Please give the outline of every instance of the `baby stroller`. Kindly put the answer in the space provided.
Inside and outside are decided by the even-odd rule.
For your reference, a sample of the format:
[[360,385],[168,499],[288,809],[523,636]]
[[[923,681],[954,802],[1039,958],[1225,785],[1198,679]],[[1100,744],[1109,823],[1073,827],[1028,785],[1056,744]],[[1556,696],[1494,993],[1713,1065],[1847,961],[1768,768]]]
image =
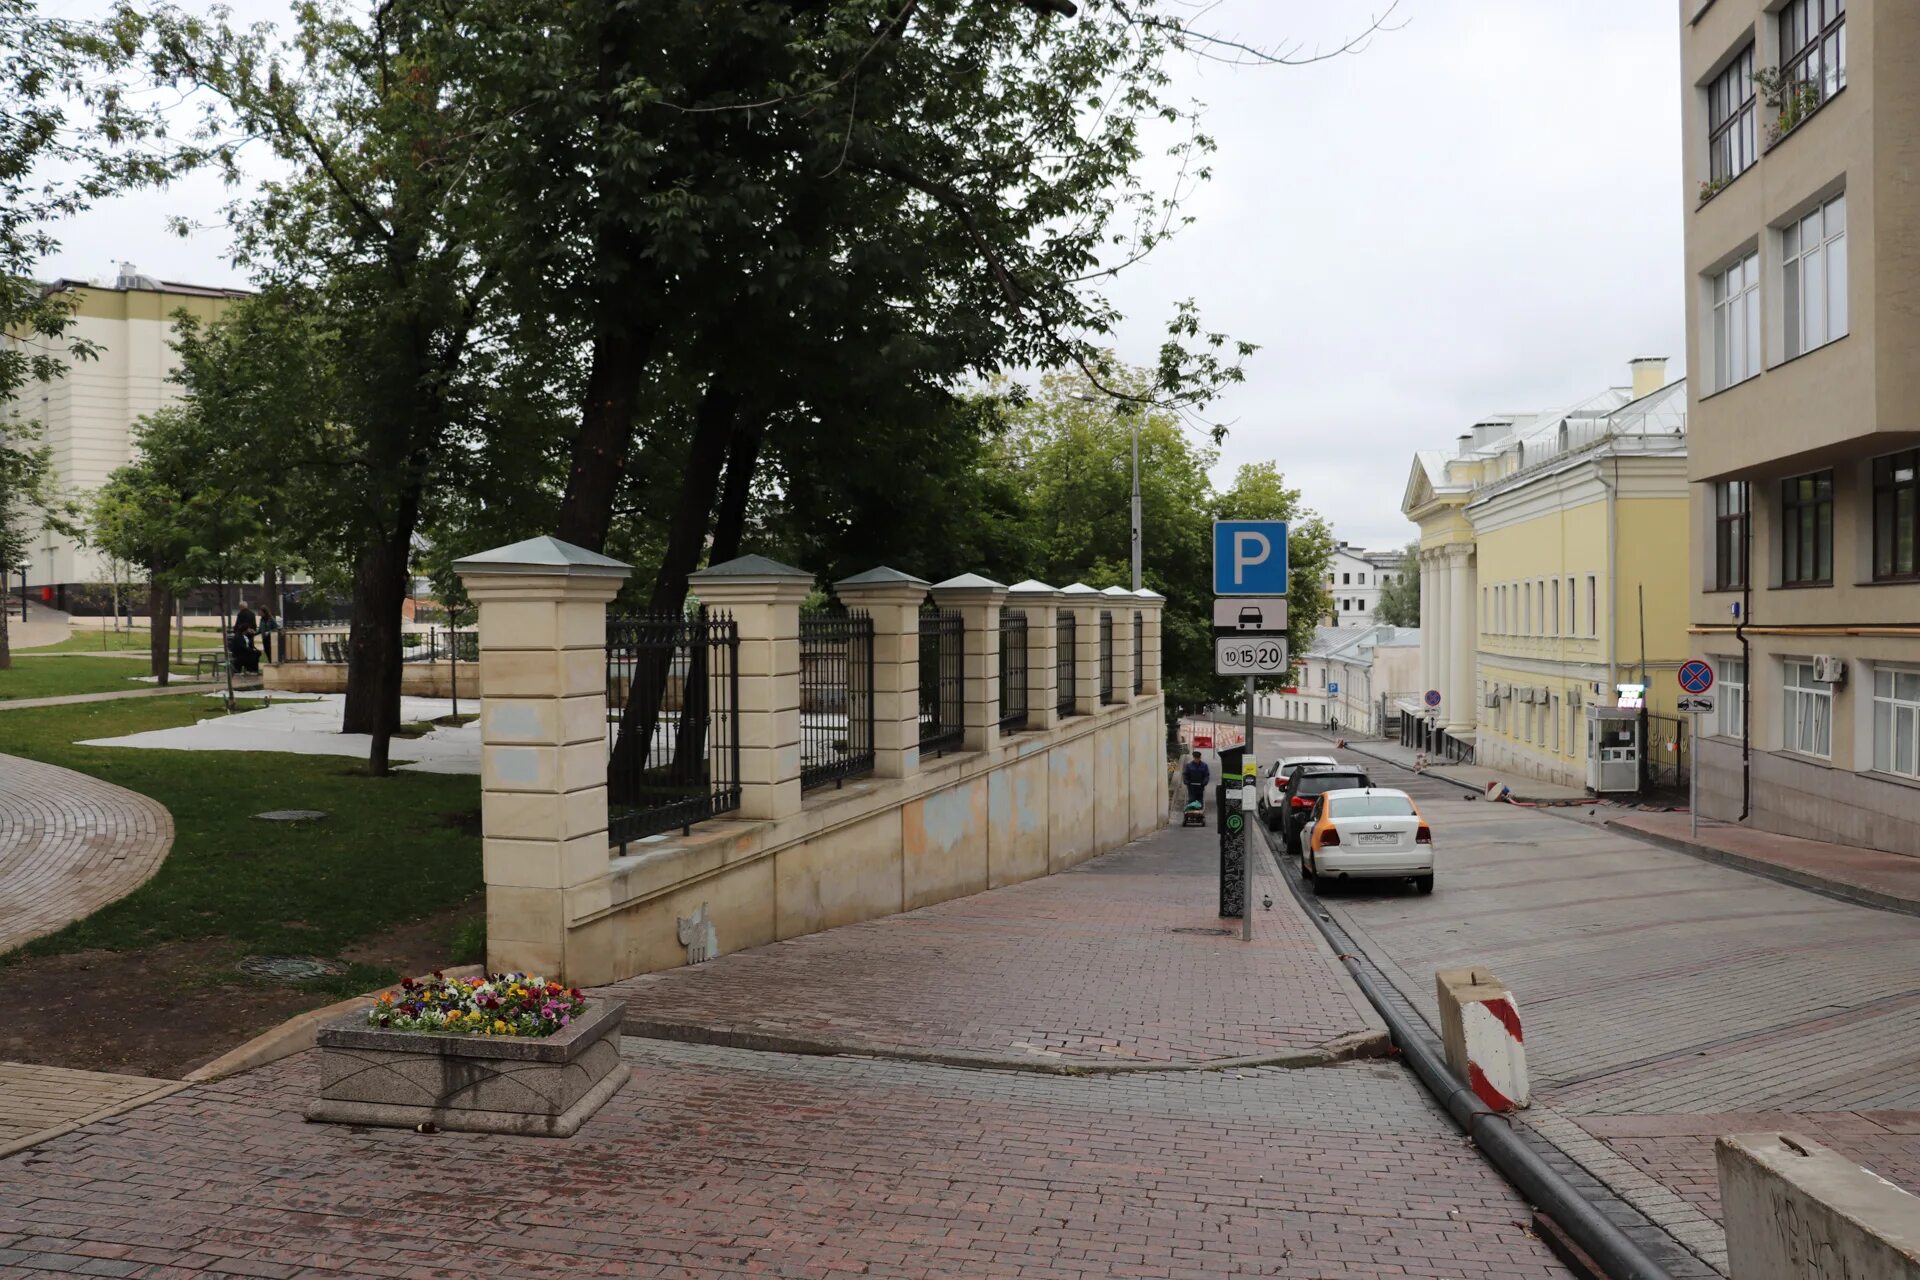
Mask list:
[[1188,800],[1182,813],[1182,826],[1187,827],[1206,827],[1205,819],[1204,784],[1188,784]]

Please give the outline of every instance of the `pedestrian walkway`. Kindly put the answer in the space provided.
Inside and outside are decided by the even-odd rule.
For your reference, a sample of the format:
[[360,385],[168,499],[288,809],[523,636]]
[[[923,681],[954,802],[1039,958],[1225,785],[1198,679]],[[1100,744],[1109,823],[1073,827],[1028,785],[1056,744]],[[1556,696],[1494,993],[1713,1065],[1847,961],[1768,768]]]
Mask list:
[[1258,943],[1218,933],[1214,832],[1166,833],[1054,877],[843,930],[732,956],[624,987],[636,1016],[847,1037],[846,1044],[953,1045],[966,1062],[1032,1050],[1078,1064],[1152,1060],[1197,1068],[1067,1074],[625,1037],[620,1050],[635,1079],[568,1141],[304,1123],[319,1077],[313,1051],[181,1091],[0,1160],[0,1273],[439,1276],[540,1280],[573,1273],[713,1279],[743,1275],[991,1276],[1044,1278],[1393,1275],[1511,1280],[1568,1275],[1528,1224],[1529,1211],[1397,1062],[1370,1059],[1310,1067],[1219,1067],[1219,1055],[1308,1042],[1371,1024],[1368,1009],[1285,892],[1258,915]]
[[25,650],[62,643],[71,635],[71,619],[68,614],[48,608],[35,602],[28,602],[25,620],[19,616],[19,601],[17,597],[3,602],[9,611],[8,626],[9,648]]
[[1920,915],[1920,858],[1904,855],[1765,832],[1738,825],[1702,819],[1697,836],[1691,834],[1688,813],[1604,812],[1606,825],[1630,831],[1663,846],[1787,882],[1886,909]]
[[[27,699],[0,699],[0,711],[49,707],[113,701],[132,698],[141,698],[212,692],[215,686],[208,682],[184,681],[167,686]],[[250,687],[236,682],[236,691]]]
[[1311,1062],[1385,1047],[1384,1026],[1264,859],[1256,861],[1254,941],[1242,942],[1239,922],[1218,917],[1218,838],[1207,829],[1170,827],[1074,870],[938,905],[727,955],[711,962],[629,980],[606,989],[629,1003],[628,1031],[700,1042],[1046,1067],[1192,1066],[1247,1059]]
[[0,755],[0,955],[96,911],[141,886],[160,868],[173,839],[173,822],[165,807],[146,797],[83,774],[28,759]]
[[35,1064],[0,1062],[0,1156],[48,1139],[72,1127],[110,1115],[178,1088],[172,1081],[73,1070]]

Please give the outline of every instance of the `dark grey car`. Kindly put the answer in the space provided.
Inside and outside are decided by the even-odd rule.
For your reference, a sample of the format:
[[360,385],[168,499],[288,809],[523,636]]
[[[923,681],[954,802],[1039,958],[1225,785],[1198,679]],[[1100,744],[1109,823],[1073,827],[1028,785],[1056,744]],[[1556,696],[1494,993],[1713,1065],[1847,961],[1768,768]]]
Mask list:
[[1365,772],[1355,768],[1343,767],[1338,769],[1304,770],[1295,773],[1289,781],[1282,797],[1281,813],[1283,840],[1288,853],[1298,856],[1301,851],[1300,835],[1318,797],[1328,791],[1373,787],[1373,783]]

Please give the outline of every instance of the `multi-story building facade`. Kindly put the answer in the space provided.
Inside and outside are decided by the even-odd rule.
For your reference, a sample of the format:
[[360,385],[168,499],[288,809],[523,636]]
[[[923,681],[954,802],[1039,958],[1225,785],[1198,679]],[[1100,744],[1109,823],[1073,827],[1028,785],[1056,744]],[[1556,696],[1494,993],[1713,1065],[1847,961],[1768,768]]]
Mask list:
[[1687,334],[1694,368],[1691,447],[1694,645],[1719,669],[1719,708],[1699,751],[1702,814],[1785,833],[1920,854],[1920,389],[1920,5],[1900,0],[1682,0]]
[[[15,403],[0,405],[0,412],[41,422],[61,492],[81,502],[104,483],[114,470],[134,459],[133,424],[173,400],[180,390],[172,381],[178,358],[171,345],[175,314],[183,310],[205,322],[218,317],[243,292],[152,280],[127,269],[109,286],[60,279],[48,287],[73,293],[77,309],[68,336],[95,344],[98,358],[68,361],[64,377],[30,385]],[[41,530],[26,568],[29,588],[52,588],[54,606],[65,609],[78,588],[109,581],[109,567],[97,551],[52,530]]]
[[1327,571],[1330,603],[1327,625],[1345,630],[1373,626],[1382,589],[1401,574],[1404,553],[1400,551],[1366,551],[1345,542],[1337,542],[1329,558]]
[[1383,732],[1383,701],[1396,698],[1412,687],[1419,664],[1420,633],[1417,629],[1378,624],[1364,627],[1319,629],[1313,645],[1298,663],[1295,685],[1256,696],[1256,713],[1264,717],[1332,727],[1364,736]]
[[[1589,752],[1588,707],[1638,701],[1672,728],[1678,690],[1671,673],[1686,658],[1687,393],[1685,380],[1666,384],[1662,359],[1633,361],[1631,386],[1614,387],[1560,410],[1485,418],[1459,437],[1453,452],[1423,452],[1416,457],[1402,509],[1421,528],[1422,614],[1421,696],[1405,706],[1416,722],[1431,722],[1430,743],[1440,751],[1566,785],[1585,785]],[[1643,745],[1655,765],[1682,746],[1673,733],[1649,732]]]

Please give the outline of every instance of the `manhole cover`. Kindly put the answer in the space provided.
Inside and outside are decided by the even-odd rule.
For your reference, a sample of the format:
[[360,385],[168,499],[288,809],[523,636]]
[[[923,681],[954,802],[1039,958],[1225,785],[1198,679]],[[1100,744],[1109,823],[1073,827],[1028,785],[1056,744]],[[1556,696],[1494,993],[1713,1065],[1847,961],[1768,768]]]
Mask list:
[[1178,927],[1168,930],[1173,933],[1187,935],[1224,936],[1229,934],[1230,930],[1224,928],[1204,927]]
[[243,958],[235,965],[239,971],[250,976],[286,981],[297,981],[338,975],[347,972],[347,966],[336,961],[309,956],[255,955]]
[[271,822],[288,823],[305,823],[321,821],[329,817],[329,812],[307,809],[284,809],[264,812],[254,815],[257,819]]

